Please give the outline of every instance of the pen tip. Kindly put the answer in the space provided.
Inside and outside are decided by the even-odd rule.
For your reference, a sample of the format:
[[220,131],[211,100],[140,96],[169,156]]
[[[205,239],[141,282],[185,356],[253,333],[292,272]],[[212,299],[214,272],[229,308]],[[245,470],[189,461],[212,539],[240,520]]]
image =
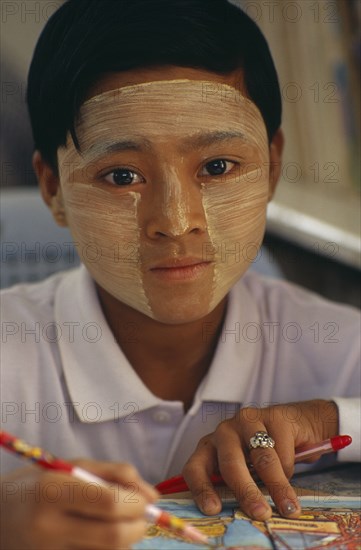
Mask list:
[[195,542],[203,543],[209,545],[209,541],[207,536],[202,533],[197,529],[191,525],[187,524],[184,529],[184,535],[189,537],[190,538]]

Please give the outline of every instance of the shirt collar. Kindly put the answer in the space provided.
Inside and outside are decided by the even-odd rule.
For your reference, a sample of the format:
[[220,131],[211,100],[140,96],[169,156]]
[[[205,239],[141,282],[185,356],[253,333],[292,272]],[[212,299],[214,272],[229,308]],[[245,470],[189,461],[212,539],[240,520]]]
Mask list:
[[[130,409],[133,413],[135,408],[139,411],[156,406],[163,401],[149,391],[134,371],[115,340],[101,309],[97,295],[95,285],[85,267],[80,268],[66,274],[57,290],[55,298],[55,320],[60,326],[70,328],[61,332],[64,337],[58,339],[65,379],[72,402],[79,418],[83,422],[100,422],[128,416]],[[98,411],[94,420],[81,412],[90,410]],[[129,409],[131,403],[134,408]],[[93,404],[92,410],[89,404]]]
[[242,278],[232,288],[228,295],[226,315],[213,360],[209,371],[198,390],[199,398],[203,401],[211,401],[228,403],[242,403],[247,402],[247,396],[251,394],[252,376],[261,360],[261,351],[260,338],[261,324],[258,309],[255,302],[245,284]]

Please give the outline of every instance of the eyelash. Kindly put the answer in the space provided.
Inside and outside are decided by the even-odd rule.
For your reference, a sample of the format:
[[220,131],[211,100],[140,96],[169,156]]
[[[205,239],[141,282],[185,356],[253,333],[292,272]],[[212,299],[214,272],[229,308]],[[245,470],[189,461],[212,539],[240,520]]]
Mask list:
[[144,183],[145,179],[141,176],[134,170],[130,168],[124,167],[123,166],[114,169],[109,172],[108,172],[102,176],[109,183],[113,185],[120,186],[129,186],[134,185],[136,184],[134,182],[121,184],[117,184],[116,182],[111,182],[107,180],[107,176],[108,177],[116,173],[121,171],[126,172],[133,175],[133,176],[137,175],[139,177],[144,181],[140,182],[135,182],[138,183]]
[[[124,187],[135,185],[138,183],[144,183],[145,181],[143,177],[137,172],[133,169],[125,166],[120,166],[110,171],[109,171],[101,176],[103,178],[109,183],[115,186]],[[208,177],[215,178],[219,177],[221,178],[227,176],[232,170],[235,166],[239,166],[241,164],[235,161],[220,157],[208,161],[203,165],[201,170],[205,169],[209,165],[217,162],[222,162],[226,164],[230,164],[233,166],[225,172],[218,174],[199,174],[203,177]],[[107,176],[108,177],[113,175],[113,179],[115,173],[120,171],[127,172],[131,175],[140,177],[143,181],[139,182],[121,183],[112,182],[107,180]]]
[[223,158],[218,158],[211,160],[204,164],[203,168],[201,169],[204,169],[207,165],[218,162],[220,161],[226,164],[231,164],[232,166],[230,169],[225,172],[221,174],[209,174],[210,177],[225,176],[231,171],[232,171],[232,168],[239,165],[240,164],[235,161],[230,160]]

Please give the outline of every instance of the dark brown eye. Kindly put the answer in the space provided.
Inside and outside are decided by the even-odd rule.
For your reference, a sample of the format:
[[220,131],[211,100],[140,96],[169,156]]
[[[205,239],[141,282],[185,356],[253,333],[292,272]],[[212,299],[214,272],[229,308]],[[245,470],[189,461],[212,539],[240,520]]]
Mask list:
[[125,186],[134,184],[139,183],[144,181],[142,177],[138,174],[130,169],[124,168],[118,168],[113,170],[107,174],[105,178],[108,182],[118,186]]
[[221,159],[215,159],[206,163],[201,170],[199,176],[216,176],[228,174],[237,163],[232,161],[220,158]]
[[210,174],[213,175],[219,175],[224,173],[227,167],[226,162],[225,160],[221,159],[216,159],[216,160],[209,162],[205,165],[205,167]]

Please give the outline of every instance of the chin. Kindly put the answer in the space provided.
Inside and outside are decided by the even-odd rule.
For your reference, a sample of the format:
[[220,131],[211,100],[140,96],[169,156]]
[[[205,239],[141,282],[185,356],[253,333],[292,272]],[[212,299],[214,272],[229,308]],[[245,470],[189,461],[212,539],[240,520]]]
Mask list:
[[186,308],[181,306],[177,307],[167,305],[165,308],[159,308],[155,311],[152,312],[152,318],[156,321],[163,324],[170,325],[179,325],[186,324],[199,321],[207,316],[210,312],[210,307],[206,308],[199,308],[192,307]]

